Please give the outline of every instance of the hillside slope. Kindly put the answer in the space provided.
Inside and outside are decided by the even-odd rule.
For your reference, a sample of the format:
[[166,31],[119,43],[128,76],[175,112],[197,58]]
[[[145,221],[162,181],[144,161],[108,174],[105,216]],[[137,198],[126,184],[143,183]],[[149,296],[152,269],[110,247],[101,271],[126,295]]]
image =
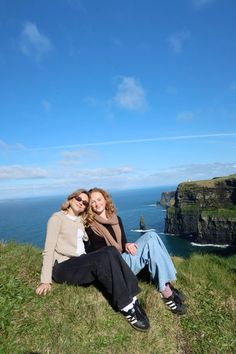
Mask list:
[[168,354],[185,353],[232,353],[235,347],[236,291],[236,256],[223,259],[217,256],[203,255],[195,255],[186,260],[174,259],[179,275],[177,285],[186,293],[188,300],[188,315],[177,317],[168,311],[164,306],[152,284],[140,281],[142,291],[140,295],[141,302],[145,307],[150,319],[151,328],[148,333],[141,333],[134,330],[119,313],[115,312],[105,299],[99,290],[93,286],[87,287],[78,287],[54,284],[52,293],[39,298],[35,293],[39,277],[41,262],[41,251],[31,246],[11,244],[0,244],[1,269],[0,274],[0,349],[0,353],[24,354],[35,353],[45,354],[98,353],[127,353],[131,354],[148,353]]

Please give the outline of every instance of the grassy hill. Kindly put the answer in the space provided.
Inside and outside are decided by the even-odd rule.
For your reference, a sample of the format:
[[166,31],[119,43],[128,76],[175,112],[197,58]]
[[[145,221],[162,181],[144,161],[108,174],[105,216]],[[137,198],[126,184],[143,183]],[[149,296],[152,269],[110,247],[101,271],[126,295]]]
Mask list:
[[187,294],[188,314],[181,317],[177,317],[168,311],[160,299],[153,285],[140,280],[142,291],[139,297],[149,316],[151,327],[148,333],[136,332],[119,313],[115,312],[101,293],[94,286],[86,287],[79,287],[54,284],[52,293],[42,297],[35,295],[35,289],[38,283],[41,265],[41,251],[31,246],[12,243],[6,244],[0,242],[0,353],[44,354],[101,353],[122,353],[132,354],[147,353],[151,354],[210,353],[235,353],[236,343],[235,339],[236,317],[236,256],[225,258],[212,255],[194,255],[186,260],[174,258],[178,273],[177,286]]

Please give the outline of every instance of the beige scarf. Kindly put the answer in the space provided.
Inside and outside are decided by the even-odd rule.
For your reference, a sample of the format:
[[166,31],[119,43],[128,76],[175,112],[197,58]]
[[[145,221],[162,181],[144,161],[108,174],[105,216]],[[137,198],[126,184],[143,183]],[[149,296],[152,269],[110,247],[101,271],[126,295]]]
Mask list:
[[[91,226],[91,229],[99,236],[104,238],[107,245],[110,246],[115,246],[120,253],[122,252],[121,231],[119,223],[118,217],[114,214],[109,218],[107,220],[96,214],[94,217],[94,220]],[[107,229],[104,225],[111,225],[114,231],[116,237],[116,241]]]

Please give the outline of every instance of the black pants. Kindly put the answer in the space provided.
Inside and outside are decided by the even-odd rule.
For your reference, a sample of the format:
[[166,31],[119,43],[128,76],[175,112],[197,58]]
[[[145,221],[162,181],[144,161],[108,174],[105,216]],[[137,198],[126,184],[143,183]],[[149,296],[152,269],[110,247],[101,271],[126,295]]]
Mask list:
[[82,255],[78,257],[73,257],[68,260],[61,263],[56,263],[53,268],[53,279],[59,283],[64,283],[79,285],[91,284],[92,282],[97,281],[104,287],[106,291],[111,297],[112,303],[120,309],[129,304],[132,300],[133,296],[137,295],[140,290],[138,286],[137,279],[126,263],[122,258],[119,252],[113,246],[109,246],[90,253]]

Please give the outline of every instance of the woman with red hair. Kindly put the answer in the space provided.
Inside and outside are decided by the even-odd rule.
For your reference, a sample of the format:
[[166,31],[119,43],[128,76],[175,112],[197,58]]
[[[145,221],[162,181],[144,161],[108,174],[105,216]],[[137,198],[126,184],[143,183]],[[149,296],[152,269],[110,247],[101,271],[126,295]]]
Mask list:
[[157,233],[153,232],[147,232],[134,243],[128,243],[120,217],[116,215],[115,207],[110,195],[104,190],[100,188],[94,188],[89,191],[90,197],[90,202],[93,213],[93,220],[90,225],[86,230],[90,240],[93,250],[97,250],[107,246],[113,246],[121,253],[123,258],[136,275],[147,265],[151,276],[160,294],[163,301],[171,312],[178,314],[184,314],[186,311],[186,305],[182,303],[185,299],[185,295],[175,288],[171,283],[176,280],[176,270],[166,248]]

